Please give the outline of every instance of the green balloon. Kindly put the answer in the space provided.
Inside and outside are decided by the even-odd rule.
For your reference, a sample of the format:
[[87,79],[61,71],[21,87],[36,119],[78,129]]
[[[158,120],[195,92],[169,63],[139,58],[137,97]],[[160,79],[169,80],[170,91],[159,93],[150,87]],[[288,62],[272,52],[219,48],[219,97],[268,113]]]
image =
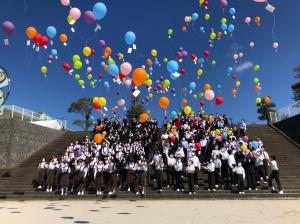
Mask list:
[[169,87],[170,86],[170,82],[167,78],[166,80],[164,80],[163,84],[165,87]]
[[255,65],[254,70],[255,71],[256,71],[260,70],[260,66],[259,65]]
[[169,59],[165,58],[163,59],[164,63],[167,63],[169,61],[167,60]]
[[212,32],[210,35],[210,39],[213,40],[216,38],[216,33]]
[[197,95],[195,93],[193,96],[194,99],[197,99]]
[[210,19],[210,15],[209,14],[205,14],[205,20],[209,20]]
[[83,81],[85,80],[79,80],[78,82],[80,86],[83,86],[85,82]]
[[256,98],[256,103],[259,104],[263,101],[262,100],[261,98]]
[[94,86],[95,85],[94,81],[91,81],[90,84],[90,86]]
[[93,75],[92,74],[88,74],[87,78],[89,79],[87,80],[91,80],[93,77]]
[[151,111],[149,110],[147,110],[147,114],[150,115],[151,113]]
[[201,93],[200,91],[199,96],[201,99],[204,95],[204,93],[202,92]]
[[108,61],[108,65],[112,64],[116,64],[116,62],[111,58],[109,58]]
[[80,61],[81,59],[79,55],[74,55],[73,58],[73,62]]
[[172,29],[168,29],[168,35],[172,35],[173,34],[173,30]]
[[80,61],[75,61],[74,63],[74,67],[73,65],[74,69],[78,70],[81,69],[82,65],[82,62]]
[[253,82],[255,83],[259,83],[259,78],[254,78]]
[[75,77],[76,80],[79,80],[80,79],[80,75],[78,74],[76,74]]
[[213,60],[212,63],[212,65],[216,65],[216,60]]
[[70,25],[74,25],[75,24],[77,20],[73,19],[72,18],[70,15],[67,17],[67,20]]
[[222,18],[221,21],[222,24],[226,24],[227,23],[227,19],[226,18]]
[[167,125],[167,130],[170,130],[171,128],[171,124],[169,122]]

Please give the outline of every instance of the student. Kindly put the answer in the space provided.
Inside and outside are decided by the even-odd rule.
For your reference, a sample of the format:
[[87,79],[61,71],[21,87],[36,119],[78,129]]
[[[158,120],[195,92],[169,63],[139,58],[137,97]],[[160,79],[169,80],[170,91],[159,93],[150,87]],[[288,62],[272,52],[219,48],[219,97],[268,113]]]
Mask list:
[[112,195],[116,194],[117,180],[116,166],[115,166],[114,162],[110,159],[108,161],[108,173],[109,177],[108,182],[108,188],[109,192],[108,195]]
[[137,165],[137,170],[138,174],[137,181],[138,190],[137,190],[136,194],[139,194],[144,195],[144,190],[146,182],[147,173],[148,169],[147,163],[144,157],[142,156],[138,162]]
[[67,195],[67,193],[69,185],[69,175],[71,172],[71,170],[69,166],[67,161],[62,161],[61,165],[60,166],[60,175],[59,184],[61,188],[61,195]]
[[190,196],[192,194],[195,194],[195,189],[194,178],[195,168],[193,162],[194,161],[190,159],[188,162],[188,166],[186,168],[187,177],[188,177],[189,192]]
[[79,188],[78,195],[84,195],[86,180],[86,179],[88,172],[88,168],[84,161],[82,160],[81,160],[78,166],[79,173],[78,176],[78,184]]
[[43,158],[41,163],[39,163],[38,168],[38,172],[37,179],[38,185],[39,183],[38,189],[42,189],[44,186],[46,171],[46,164],[47,166],[45,158]]
[[175,169],[176,159],[175,159],[173,154],[169,154],[171,155],[167,157],[167,165],[168,163],[167,172],[167,177],[168,187],[174,187],[175,171]]
[[207,164],[208,178],[208,191],[213,191],[217,190],[215,188],[215,165],[213,161],[213,159],[210,159],[208,166]]
[[219,188],[219,185],[222,189],[223,183],[222,177],[221,175],[221,171],[222,163],[220,159],[221,157],[221,155],[217,155],[216,159],[214,160],[215,168],[215,178],[216,188]]
[[245,168],[246,176],[247,180],[248,190],[258,190],[258,188],[256,186],[256,177],[255,162],[255,158],[252,151],[250,151],[247,155],[245,161]]
[[230,175],[231,177],[231,182],[232,188],[236,182],[235,178],[236,164],[235,158],[232,152],[232,150],[228,150],[228,156],[229,154],[227,161],[229,168]]
[[47,177],[46,179],[47,187],[46,191],[48,192],[52,192],[53,188],[54,181],[55,175],[54,177],[55,173],[55,170],[54,172],[55,166],[53,162],[53,160],[50,160],[48,165],[47,166]]
[[246,123],[244,119],[242,119],[240,123],[240,137],[244,137],[245,135],[245,134],[247,127]]
[[198,187],[198,175],[201,167],[199,166],[201,166],[199,158],[197,157],[195,151],[192,154],[191,161],[192,159],[193,163],[193,164],[195,168],[194,177],[194,183],[195,187]]
[[183,165],[180,156],[177,160],[174,169],[175,167],[175,173],[176,185],[176,189],[178,193],[180,190],[184,191],[183,183],[182,178]]
[[256,153],[256,164],[255,162],[257,177],[257,183],[259,183],[259,180],[263,180],[263,183],[266,184],[267,184],[267,180],[265,172],[265,167],[263,162],[264,158],[264,156],[262,152],[258,150]]
[[157,187],[158,193],[161,193],[162,191],[162,173],[164,166],[164,164],[163,159],[161,154],[160,153],[158,160],[154,163],[155,169],[155,176],[157,183]]
[[97,192],[96,195],[103,195],[102,190],[104,186],[103,173],[104,165],[102,161],[101,160],[97,160],[99,161],[94,165],[94,176],[95,184]]
[[272,182],[274,178],[275,180],[277,185],[278,191],[279,194],[283,194],[283,192],[280,181],[279,173],[279,169],[277,163],[276,158],[275,156],[271,156],[271,163],[270,161],[271,169],[271,174],[268,181],[269,183],[269,187],[271,190],[275,190],[274,189]]
[[126,167],[127,171],[127,191],[129,192],[132,191],[130,190],[135,191],[136,176],[135,172],[137,168],[137,166],[133,159],[131,159],[128,163]]
[[242,168],[242,164],[243,163],[239,162],[237,167],[236,168],[236,173],[238,186],[238,190],[239,194],[245,194],[244,189],[245,172],[245,171],[243,167]]

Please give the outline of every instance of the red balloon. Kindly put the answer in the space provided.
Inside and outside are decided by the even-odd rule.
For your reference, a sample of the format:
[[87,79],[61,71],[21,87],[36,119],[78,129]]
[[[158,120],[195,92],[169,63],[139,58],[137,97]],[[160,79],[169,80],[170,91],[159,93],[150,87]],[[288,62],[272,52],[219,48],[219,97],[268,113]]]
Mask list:
[[176,141],[176,137],[175,136],[171,136],[170,138],[170,142],[173,143]]
[[216,105],[221,105],[224,101],[225,100],[221,97],[217,97],[216,100]]
[[100,73],[98,76],[99,79],[102,79],[103,77],[102,73],[101,75]]
[[232,79],[235,80],[237,79],[237,76],[236,75],[232,75]]
[[197,151],[201,150],[201,143],[195,143],[195,147]]
[[185,69],[181,69],[180,72],[181,75],[184,75],[186,73]]
[[209,53],[210,54],[208,50],[206,50],[203,52],[203,56],[206,58],[209,57]]
[[153,88],[154,93],[155,92],[158,92],[158,88]]
[[200,107],[203,107],[204,106],[204,102],[202,100],[200,103]]
[[125,75],[121,73],[119,73],[119,77],[121,81],[123,78],[125,78]]
[[210,4],[209,3],[208,1],[204,1],[203,5],[206,7]]
[[182,126],[182,124],[180,120],[177,120],[175,123],[176,128],[180,129]]
[[34,43],[38,44],[38,42],[39,44],[42,38],[42,35],[40,34],[36,34],[33,39]]
[[193,122],[193,126],[197,126],[198,124],[198,120],[194,120]]
[[94,108],[98,110],[101,109],[101,105],[100,102],[94,102],[93,105]]
[[195,60],[197,58],[195,54],[192,54],[191,57],[192,60]]
[[68,71],[71,70],[71,66],[67,63],[66,62],[63,66],[64,70]]
[[42,36],[39,43],[40,46],[46,46],[48,43],[48,38],[46,36]]
[[95,55],[96,53],[96,52],[93,48],[91,51],[91,55]]

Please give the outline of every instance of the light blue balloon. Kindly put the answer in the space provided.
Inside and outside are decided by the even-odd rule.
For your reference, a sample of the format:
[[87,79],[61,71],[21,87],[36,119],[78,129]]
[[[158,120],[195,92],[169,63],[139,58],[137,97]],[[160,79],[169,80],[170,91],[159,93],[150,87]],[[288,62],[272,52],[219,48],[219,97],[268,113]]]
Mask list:
[[232,24],[231,23],[228,27],[228,32],[232,33],[235,29],[234,25]]
[[176,80],[177,79],[177,75],[175,73],[171,73],[170,76],[171,81],[172,80]]
[[205,63],[205,59],[204,58],[200,58],[199,61],[202,65],[203,64]]
[[233,68],[231,67],[229,67],[227,72],[230,73],[234,72],[233,71]]
[[259,146],[257,141],[252,141],[251,144],[254,149],[257,149],[258,147]]
[[226,31],[228,27],[227,24],[222,24],[221,27],[222,30],[225,31]]
[[220,83],[217,87],[220,89],[221,87]]
[[103,68],[106,64],[104,61],[100,63]]
[[119,73],[119,67],[118,66],[114,64],[110,64],[109,66],[108,64],[108,73],[112,75],[117,76]]
[[225,139],[228,137],[227,133],[224,132],[222,135],[222,138]]
[[157,60],[155,60],[155,65],[159,65],[159,61]]
[[233,16],[233,14],[234,16],[236,12],[235,8],[230,8],[229,10],[229,14]]
[[97,20],[100,20],[105,17],[105,16],[107,12],[107,8],[105,4],[101,2],[96,3],[93,7],[93,12]]
[[104,85],[107,89],[108,88],[110,87],[109,83],[110,82],[106,81],[105,80]]
[[96,118],[92,115],[90,115],[90,118],[93,122],[95,119]]
[[154,71],[153,70],[153,67],[149,67],[148,70],[150,72]]
[[204,27],[200,27],[200,31],[203,32],[205,31]]
[[171,73],[176,73],[179,69],[179,64],[176,62],[178,61],[172,60],[168,62],[167,65],[167,70]]
[[194,21],[198,20],[199,16],[198,13],[193,13],[192,16],[192,21]]
[[128,31],[125,35],[124,37],[125,41],[127,44],[128,45],[132,45],[134,44],[136,40],[136,36],[134,32],[130,31]]
[[56,36],[57,32],[56,28],[53,26],[49,26],[48,28],[47,26],[46,32],[49,38],[54,38]]
[[196,83],[194,82],[190,82],[189,85],[189,89],[191,90],[195,90],[196,88]]
[[176,111],[172,111],[171,113],[171,117],[174,118],[178,115],[177,114]]
[[51,52],[52,57],[53,56],[57,56],[58,52],[56,49],[52,49]]

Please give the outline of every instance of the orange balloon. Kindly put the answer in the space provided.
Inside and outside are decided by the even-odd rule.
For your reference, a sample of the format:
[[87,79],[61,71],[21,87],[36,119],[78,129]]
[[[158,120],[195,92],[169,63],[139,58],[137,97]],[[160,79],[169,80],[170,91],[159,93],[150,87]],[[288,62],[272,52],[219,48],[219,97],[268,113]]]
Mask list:
[[112,51],[113,50],[109,47],[106,47],[105,50],[105,54],[109,55],[107,56],[111,55]]
[[33,39],[36,35],[37,34],[37,30],[33,27],[29,27],[26,29],[26,33],[29,39]]
[[167,87],[166,86],[162,86],[162,91],[164,91],[164,93],[167,89]]
[[97,143],[101,143],[103,140],[103,136],[102,135],[98,133],[98,135],[97,133],[94,137],[94,141]]
[[184,106],[186,106],[188,102],[186,99],[182,99],[181,104]]
[[108,65],[105,65],[104,67],[104,71],[108,71]]
[[151,59],[147,59],[146,63],[150,66],[154,65],[153,64],[152,60]]
[[257,85],[256,84],[255,89],[257,92],[261,90],[261,87]]
[[61,34],[59,37],[60,41],[64,43],[66,43],[68,39],[68,36],[65,34]]
[[261,22],[261,18],[258,16],[256,16],[255,19],[255,23],[258,24]]
[[183,33],[184,32],[188,31],[187,30],[187,29],[184,25],[182,28]]
[[159,102],[160,107],[164,109],[167,109],[169,106],[170,102],[168,98],[164,96],[162,97],[160,97]]
[[147,121],[148,119],[148,114],[146,113],[142,113],[139,118],[140,122],[143,123]]
[[132,77],[134,84],[138,87],[144,84],[147,79],[147,73],[145,69],[141,68],[138,68],[134,70]]
[[264,100],[265,103],[270,103],[271,100],[270,97],[265,97]]
[[105,57],[103,58],[108,58],[110,56],[106,53],[105,52],[103,56]]
[[219,38],[222,36],[222,32],[218,32],[217,34]]
[[204,90],[211,90],[211,85],[207,83],[204,85]]
[[232,89],[232,95],[236,95],[237,94],[237,90],[236,89]]

